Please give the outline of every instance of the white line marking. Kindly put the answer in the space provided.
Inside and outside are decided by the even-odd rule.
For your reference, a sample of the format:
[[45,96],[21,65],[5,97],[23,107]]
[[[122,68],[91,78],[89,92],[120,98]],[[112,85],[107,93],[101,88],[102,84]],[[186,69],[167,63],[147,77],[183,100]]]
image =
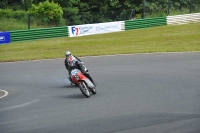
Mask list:
[[2,98],[8,95],[8,92],[4,90],[1,90],[0,91],[4,91],[2,92],[6,93],[2,96],[0,98]]
[[33,100],[29,102],[19,105],[14,106],[1,109],[0,110],[1,111],[3,111],[13,109],[27,106],[36,102],[41,101],[38,99],[34,99],[36,100]]
[[41,115],[37,114],[39,115],[33,117],[20,119],[16,120],[7,121],[0,123],[0,125],[8,124],[15,123],[22,121],[28,121],[26,120],[31,121],[33,119],[42,119],[46,117],[49,117],[47,118],[58,115],[59,114],[65,114],[69,112],[67,111],[63,111],[65,112],[57,112],[49,114]]
[[23,119],[15,120],[4,122],[0,123],[0,125],[7,124],[15,123],[18,122],[26,120],[29,120],[26,118]]
[[[107,57],[112,56],[116,56],[131,55],[139,55],[154,54],[174,54],[189,53],[200,53],[200,51],[187,51],[183,52],[159,52],[145,53],[137,53],[123,54],[118,54],[108,55],[104,55],[90,56],[85,56],[79,57],[77,58],[81,58],[96,57],[104,57],[109,56]],[[47,61],[56,60],[65,59],[64,56],[63,58],[59,58],[47,59],[31,60],[22,61],[18,61],[6,62],[0,62],[0,64],[7,63],[16,63],[21,62],[36,61]]]

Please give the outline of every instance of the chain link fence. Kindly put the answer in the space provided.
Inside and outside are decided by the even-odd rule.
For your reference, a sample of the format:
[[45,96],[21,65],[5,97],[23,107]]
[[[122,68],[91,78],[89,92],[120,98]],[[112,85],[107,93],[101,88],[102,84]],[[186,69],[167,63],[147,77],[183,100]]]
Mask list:
[[[67,26],[84,24],[101,23],[105,22],[122,21],[133,19],[149,18],[169,16],[183,14],[195,13],[200,12],[200,0],[186,0],[180,4],[179,2],[174,2],[171,0],[164,0],[161,2],[150,2],[150,0],[143,0],[143,3],[138,7],[133,7],[136,9],[130,9],[119,11],[94,12],[65,12],[64,10],[63,19],[59,22],[54,22],[44,16],[45,17],[39,17],[31,15],[26,12],[20,11],[10,11],[10,13],[1,13],[1,10],[0,13],[0,27],[1,27],[0,31],[19,30],[31,29],[38,28],[57,27],[62,26]],[[3,29],[5,27],[8,29]]]
[[[74,16],[70,13],[66,13],[64,20],[66,20],[66,25],[74,25],[85,24],[98,23],[116,21],[121,21],[133,19],[149,18],[158,17],[164,17],[164,16],[185,14],[194,13],[200,12],[200,0],[186,0],[180,4],[179,2],[174,2],[171,0],[164,0],[161,2],[150,2],[150,0],[143,0],[143,3],[139,6],[141,7],[136,7],[134,9],[118,11],[97,12],[81,12]],[[135,9],[137,9],[139,10],[135,10]]]
[[142,18],[149,17],[157,17],[170,16],[184,14],[195,13],[200,12],[200,0],[187,0],[180,2],[174,2],[171,0],[164,0],[161,2],[156,2],[152,3],[148,1],[150,0],[144,0],[143,3],[143,7]]

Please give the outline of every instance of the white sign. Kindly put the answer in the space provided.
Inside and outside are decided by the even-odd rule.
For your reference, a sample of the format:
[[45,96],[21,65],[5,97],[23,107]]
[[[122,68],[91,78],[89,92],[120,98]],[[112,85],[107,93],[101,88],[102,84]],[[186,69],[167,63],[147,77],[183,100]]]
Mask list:
[[5,41],[5,36],[0,36],[0,41]]
[[107,23],[102,23],[94,24],[80,25],[72,26],[68,26],[69,34],[70,37],[81,36],[86,35],[99,34],[106,33],[115,32],[122,31],[121,24],[121,22],[111,22]]

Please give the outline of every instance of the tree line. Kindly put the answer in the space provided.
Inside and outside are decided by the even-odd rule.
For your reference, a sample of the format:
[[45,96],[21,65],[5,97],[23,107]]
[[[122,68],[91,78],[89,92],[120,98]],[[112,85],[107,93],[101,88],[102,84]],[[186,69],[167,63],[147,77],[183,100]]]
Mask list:
[[[96,0],[0,0],[0,8],[1,9],[0,13],[3,12],[2,10],[22,11],[27,12],[38,18],[38,19],[43,18],[42,22],[51,23],[56,23],[58,24],[63,23],[67,25],[86,23],[93,23],[107,21],[111,21],[124,20],[129,19],[132,9],[134,9],[134,14],[140,17],[144,16],[144,12],[149,14],[158,13],[164,13],[166,16],[170,5],[171,12],[176,10],[180,11],[186,9],[191,5],[194,9],[199,11],[200,4],[200,0],[100,0],[102,1]],[[61,21],[63,17],[66,21]]]

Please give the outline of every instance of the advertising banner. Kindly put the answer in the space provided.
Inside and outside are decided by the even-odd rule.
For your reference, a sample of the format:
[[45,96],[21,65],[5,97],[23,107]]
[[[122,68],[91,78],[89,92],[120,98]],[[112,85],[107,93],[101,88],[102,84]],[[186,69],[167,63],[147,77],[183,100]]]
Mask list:
[[0,44],[3,44],[11,42],[10,41],[10,32],[0,32]]
[[99,34],[106,33],[115,32],[122,31],[121,24],[121,22],[111,22],[107,23],[103,23],[93,24],[80,25],[72,26],[68,26],[69,34],[70,37],[82,36],[86,35]]

